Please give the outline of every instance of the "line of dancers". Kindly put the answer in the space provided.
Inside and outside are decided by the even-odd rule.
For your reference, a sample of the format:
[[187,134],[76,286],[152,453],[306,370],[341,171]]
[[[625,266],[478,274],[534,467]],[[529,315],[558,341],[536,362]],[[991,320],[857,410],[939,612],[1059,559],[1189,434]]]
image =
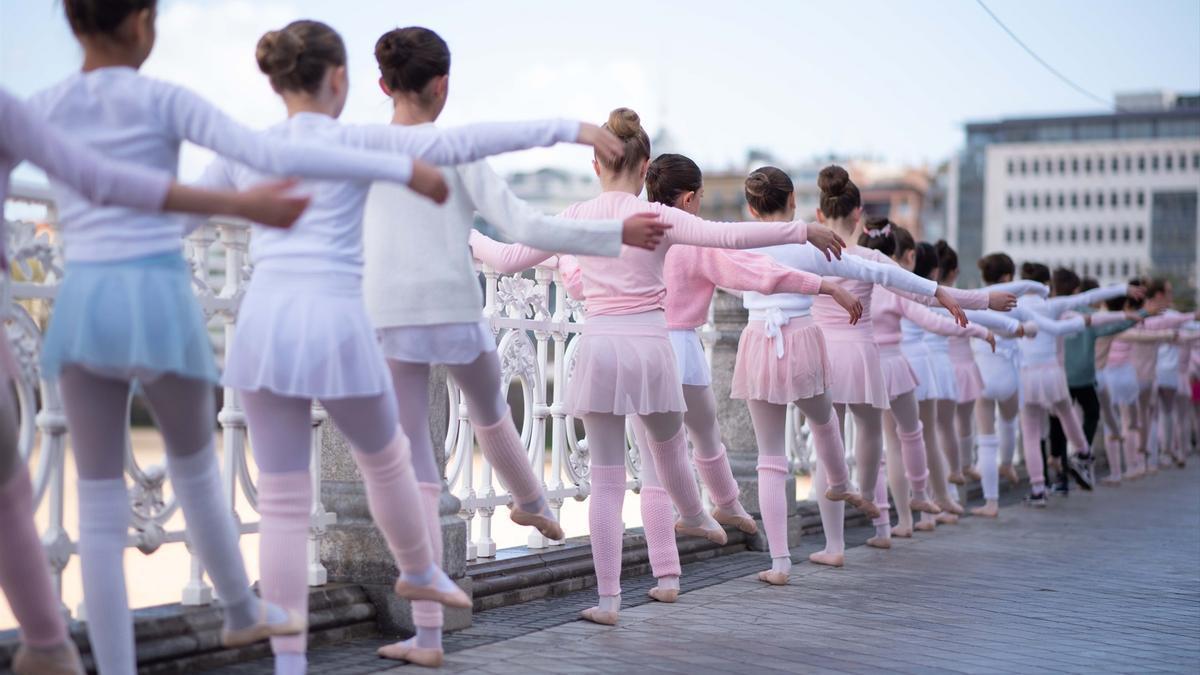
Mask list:
[[[168,474],[186,521],[189,544],[213,582],[224,614],[223,645],[239,646],[270,638],[277,674],[304,673],[307,623],[306,549],[312,484],[309,463],[312,401],[320,401],[352,446],[372,513],[399,570],[394,593],[413,602],[414,638],[381,648],[380,655],[429,666],[442,664],[442,607],[470,607],[470,598],[443,573],[437,505],[443,482],[429,437],[429,367],[444,364],[465,398],[475,437],[513,499],[509,517],[555,541],[563,537],[511,418],[471,256],[512,272],[554,257],[571,294],[583,300],[587,316],[565,402],[568,413],[582,419],[590,447],[589,527],[599,600],[582,618],[610,626],[619,620],[626,417],[632,417],[643,461],[641,506],[658,602],[676,602],[681,588],[676,534],[726,542],[726,526],[757,533],[756,520],[743,508],[718,427],[711,376],[696,332],[717,287],[740,291],[751,318],[739,344],[731,394],[748,405],[759,449],[760,512],[772,563],[758,578],[773,586],[788,583],[786,414],[793,402],[806,417],[818,458],[814,483],[827,543],[811,562],[843,566],[845,504],[873,518],[877,548],[963,515],[967,481],[982,481],[985,503],[972,513],[997,517],[999,477],[1017,480],[1012,461],[1019,430],[1035,507],[1047,504],[1042,432],[1060,492],[1070,476],[1087,490],[1093,487],[1091,439],[1103,421],[1112,485],[1156,471],[1165,457],[1182,464],[1197,431],[1194,397],[1187,388],[1200,371],[1196,316],[1172,311],[1172,288],[1158,279],[1096,289],[1070,272],[1026,262],[1020,275],[1003,252],[979,260],[986,288],[957,290],[958,257],[945,242],[923,243],[887,218],[864,218],[860,191],[841,166],[822,170],[816,223],[797,218],[794,184],[778,167],[761,167],[745,179],[749,221],[719,224],[698,218],[704,186],[699,168],[684,155],[654,155],[638,114],[619,107],[602,126],[558,119],[437,127],[449,93],[450,51],[438,34],[417,26],[389,31],[375,45],[380,90],[394,105],[389,123],[339,124],[349,87],[346,45],[331,27],[316,21],[295,21],[260,38],[254,56],[288,111],[286,119],[262,132],[248,131],[189,90],[138,74],[155,42],[155,0],[64,0],[65,15],[83,50],[82,70],[23,103],[0,90],[0,198],[14,164],[27,160],[47,170],[55,196],[66,268],[42,348],[40,372],[61,389],[78,474],[79,552],[92,656],[101,674],[134,674],[137,656],[121,564],[131,518],[123,464],[128,393],[139,385],[165,441]],[[15,673],[81,673],[81,660],[67,633],[36,530],[30,477],[17,451],[16,405],[7,386],[0,389],[0,585],[22,628]],[[220,374],[182,255],[182,238],[211,214],[237,215],[255,222],[249,251],[254,270]],[[259,478],[261,599],[251,589],[211,443],[216,383],[236,390],[245,409]],[[549,217],[517,199],[482,159],[495,154],[558,143],[592,146],[602,194]],[[218,156],[193,187],[174,181],[183,140],[209,147]],[[492,241],[471,227],[477,212],[517,244]],[[858,486],[851,481],[842,434],[852,418]],[[691,461],[715,504],[711,513],[702,503]],[[19,373],[6,341],[0,351],[9,378]]]

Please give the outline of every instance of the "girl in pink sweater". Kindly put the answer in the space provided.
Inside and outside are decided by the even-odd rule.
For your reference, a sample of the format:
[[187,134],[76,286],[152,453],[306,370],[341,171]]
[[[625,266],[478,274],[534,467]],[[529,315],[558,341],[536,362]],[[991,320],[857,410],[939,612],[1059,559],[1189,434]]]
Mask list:
[[[597,158],[593,164],[604,191],[599,197],[571,206],[562,215],[569,218],[617,218],[648,211],[672,226],[657,251],[624,248],[618,258],[579,257],[580,281],[587,317],[565,400],[567,413],[582,418],[589,443],[592,492],[589,501],[589,527],[600,602],[582,613],[586,620],[611,625],[617,622],[620,605],[621,506],[625,492],[625,415],[637,415],[646,426],[649,452],[664,486],[681,515],[674,528],[680,533],[705,537],[722,544],[727,538],[722,526],[704,510],[686,458],[683,416],[686,406],[663,311],[665,304],[664,259],[671,245],[688,244],[725,248],[747,248],[777,243],[809,241],[838,255],[843,241],[823,226],[809,226],[802,222],[714,224],[677,209],[639,200],[649,164],[650,142],[635,111],[623,108],[613,111],[605,127],[621,139],[625,152],[615,160]],[[526,266],[548,258],[548,253],[515,244],[496,252],[496,259],[527,259]],[[487,253],[473,245],[476,255],[486,260]]]

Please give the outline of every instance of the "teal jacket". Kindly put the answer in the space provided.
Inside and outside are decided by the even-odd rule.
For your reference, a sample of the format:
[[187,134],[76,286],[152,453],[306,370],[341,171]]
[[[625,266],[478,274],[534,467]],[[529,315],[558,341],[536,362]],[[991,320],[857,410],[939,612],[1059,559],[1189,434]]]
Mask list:
[[[1122,332],[1136,324],[1127,320],[1098,327],[1087,326],[1083,331],[1067,336],[1064,340],[1064,360],[1068,383],[1071,388],[1094,386],[1096,382],[1095,363],[1095,343],[1097,338]],[[1075,310],[1082,314],[1092,314],[1095,310],[1089,306]]]

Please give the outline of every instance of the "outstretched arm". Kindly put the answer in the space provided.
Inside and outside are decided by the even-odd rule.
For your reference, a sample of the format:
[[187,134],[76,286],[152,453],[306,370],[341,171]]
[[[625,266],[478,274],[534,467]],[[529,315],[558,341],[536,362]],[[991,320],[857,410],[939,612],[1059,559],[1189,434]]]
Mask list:
[[1010,316],[989,310],[965,310],[966,317],[974,324],[978,324],[1006,337],[1012,337],[1020,330],[1021,322]]
[[1018,296],[1029,294],[1037,295],[1043,298],[1048,297],[1050,289],[1047,285],[1031,280],[1015,280],[1008,282],[988,285],[985,290],[990,291],[1008,292]]
[[469,244],[475,258],[490,266],[500,273],[516,273],[528,269],[553,257],[554,253],[537,249],[521,244],[506,244],[493,240],[477,230],[472,230],[469,236]]
[[767,255],[745,251],[708,248],[704,247],[688,247],[672,250],[671,256],[686,254],[685,264],[695,265],[697,270],[716,286],[741,291],[753,291],[764,294],[787,293],[814,295],[820,293],[822,278],[818,275],[781,265]]
[[988,332],[985,328],[971,324],[963,327],[953,320],[939,315],[922,305],[901,296],[899,306],[902,316],[928,331],[936,334],[954,337],[976,337],[982,339],[987,338]]
[[1129,284],[1115,284],[1068,296],[1060,296],[1047,299],[1044,306],[1045,310],[1054,316],[1070,309],[1089,305],[1126,295],[1129,291]]

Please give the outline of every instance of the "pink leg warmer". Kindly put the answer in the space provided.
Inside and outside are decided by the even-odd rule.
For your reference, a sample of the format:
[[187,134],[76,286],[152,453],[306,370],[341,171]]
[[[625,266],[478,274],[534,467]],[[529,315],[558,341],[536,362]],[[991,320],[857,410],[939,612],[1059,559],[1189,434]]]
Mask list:
[[707,458],[696,456],[694,460],[701,480],[708,489],[713,501],[716,506],[727,508],[732,508],[738,501],[740,493],[737,483],[732,474],[726,451],[722,444],[719,452],[715,457]]
[[880,515],[871,521],[873,525],[885,525],[890,524],[890,507],[888,499],[886,461],[877,476],[874,494],[873,502],[880,510]]
[[664,488],[651,486],[643,486],[640,495],[641,501],[640,506],[644,530],[649,551],[649,557],[653,575],[657,578],[681,575],[681,568],[675,538],[675,521],[670,497]]
[[488,426],[474,426],[474,433],[484,454],[492,465],[505,488],[512,494],[515,502],[522,506],[536,504],[543,495],[541,483],[534,475],[525,449],[513,423],[510,414],[506,412],[498,421]]
[[648,443],[661,483],[671,497],[682,518],[693,518],[704,511],[695,479],[688,462],[685,432],[681,425],[677,435],[661,443],[650,438]]
[[379,452],[367,453],[354,449],[353,456],[362,473],[370,512],[375,524],[383,534],[400,569],[408,574],[420,574],[426,572],[434,562],[424,519],[415,515],[423,513],[422,501],[412,467],[408,441],[398,426],[392,441]]
[[[308,609],[307,560],[307,545],[312,494],[310,471],[306,470],[284,473],[261,473],[258,482],[258,507],[261,515],[260,528],[260,578],[261,592],[264,600],[307,617]],[[303,653],[306,649],[306,634],[295,636],[270,638],[274,653]]]
[[625,493],[625,466],[591,466],[591,494],[589,498],[589,528],[594,567],[597,579],[598,592],[599,596],[615,596],[620,594],[621,559],[624,529],[622,519],[622,510]]
[[898,430],[897,434],[899,438],[901,451],[905,466],[905,473],[914,491],[924,491],[927,487],[930,474],[928,467],[923,427],[919,420],[915,429],[907,432]]
[[838,415],[834,414],[823,424],[815,424],[810,419],[809,424],[818,460],[825,467],[826,477],[830,486],[846,486],[849,481],[849,473],[845,458],[845,451],[841,431],[841,424]]
[[3,552],[0,556],[0,585],[20,626],[22,642],[31,647],[45,648],[64,644],[67,639],[65,623],[58,609],[59,603],[50,577],[48,563],[34,521],[33,492],[27,468],[21,463],[5,485],[0,486],[0,539],[3,543]]
[[[439,509],[441,485],[433,483],[418,483],[422,499],[425,527],[429,540],[431,553],[435,562],[441,567],[443,560],[443,548]],[[443,624],[443,605],[437,602],[425,601],[413,601],[412,606],[412,614],[414,626],[430,628],[441,628]]]
[[790,555],[787,534],[786,482],[789,476],[787,457],[774,455],[760,455],[757,466],[759,485],[759,497],[760,511],[772,558],[786,557]]

